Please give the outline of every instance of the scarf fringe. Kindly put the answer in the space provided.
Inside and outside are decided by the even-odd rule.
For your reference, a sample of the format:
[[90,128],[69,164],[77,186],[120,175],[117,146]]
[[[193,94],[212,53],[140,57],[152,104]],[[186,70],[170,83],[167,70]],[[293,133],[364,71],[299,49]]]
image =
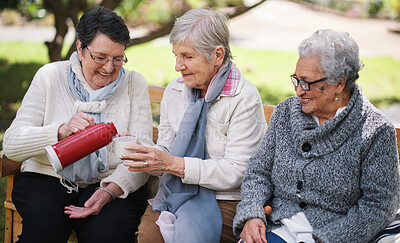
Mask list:
[[[60,183],[60,184],[64,186],[67,190],[68,195],[69,194],[72,194],[72,192],[76,192],[77,194],[79,192],[79,188],[78,185],[75,184],[67,179],[63,177],[61,177],[60,179],[59,177]],[[71,185],[67,185],[66,181],[67,182],[69,182],[67,183]]]

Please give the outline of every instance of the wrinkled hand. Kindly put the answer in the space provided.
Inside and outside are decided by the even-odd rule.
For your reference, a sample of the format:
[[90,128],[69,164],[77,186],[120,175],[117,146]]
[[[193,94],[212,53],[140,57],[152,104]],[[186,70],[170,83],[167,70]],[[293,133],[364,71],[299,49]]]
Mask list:
[[69,136],[74,133],[76,133],[85,129],[90,126],[95,125],[95,122],[93,117],[92,116],[82,112],[79,112],[72,117],[68,123],[65,123],[59,127],[58,134],[58,139],[61,140]]
[[130,161],[125,161],[123,165],[127,166],[129,171],[142,171],[152,173],[169,173],[175,175],[179,177],[184,177],[184,170],[185,166],[183,158],[170,155],[164,152],[154,148],[148,147],[141,145],[127,145],[125,149],[132,150],[132,153],[123,154],[122,159],[125,160],[132,160]]
[[111,201],[112,201],[112,199],[111,195],[107,192],[103,190],[100,189],[95,191],[91,197],[85,202],[84,207],[79,207],[72,205],[65,207],[65,209],[64,213],[68,214],[70,218],[85,218],[89,216],[90,215],[97,215],[105,205]]
[[245,224],[242,231],[240,235],[242,242],[251,243],[267,243],[266,238],[266,228],[263,220],[262,220],[258,218],[252,218],[245,222]]

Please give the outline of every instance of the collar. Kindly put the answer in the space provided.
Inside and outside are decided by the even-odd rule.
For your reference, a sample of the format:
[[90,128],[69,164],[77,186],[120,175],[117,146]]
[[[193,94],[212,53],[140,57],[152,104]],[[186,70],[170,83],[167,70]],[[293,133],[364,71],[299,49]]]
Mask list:
[[[222,96],[234,96],[238,94],[239,93],[239,89],[238,88],[240,83],[241,77],[241,73],[238,69],[236,65],[232,63],[231,69],[226,82],[221,93]],[[174,80],[178,83],[184,83],[184,80],[182,76],[181,76]],[[183,86],[178,86],[180,87],[176,87],[177,90],[183,91]]]
[[[289,98],[293,103],[289,111],[290,115],[294,119],[291,119],[290,129],[293,135],[297,152],[309,158],[331,153],[335,151],[352,137],[365,119],[365,112],[370,103],[363,96],[360,88],[357,83],[352,95],[349,104],[334,117],[323,124],[318,126],[312,116],[303,112],[302,110],[301,103],[297,97]],[[303,152],[302,147],[303,143],[308,143],[313,144],[314,149],[309,152]]]
[[86,80],[83,74],[82,68],[81,64],[79,60],[77,51],[73,52],[69,59],[71,66],[72,69],[79,81],[85,89],[89,93],[93,91],[93,89]]
[[[346,106],[339,108],[336,112],[334,117],[338,116],[342,111],[344,111],[347,106]],[[319,120],[317,116],[316,115],[312,115],[313,118],[316,122],[318,126],[319,124]]]

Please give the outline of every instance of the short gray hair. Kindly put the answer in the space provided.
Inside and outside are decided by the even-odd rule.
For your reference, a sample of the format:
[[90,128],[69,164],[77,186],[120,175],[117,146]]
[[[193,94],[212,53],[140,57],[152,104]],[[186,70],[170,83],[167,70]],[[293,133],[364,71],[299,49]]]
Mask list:
[[364,66],[361,62],[359,56],[359,48],[356,42],[350,36],[347,32],[339,32],[327,29],[314,32],[312,36],[302,41],[299,47],[299,57],[305,57],[316,56],[320,58],[320,63],[325,73],[328,84],[332,84],[341,82],[345,76],[347,81],[345,88],[347,91],[352,92],[356,81],[359,77],[358,73]]
[[229,41],[230,36],[228,27],[226,23],[228,19],[227,15],[223,13],[208,9],[191,9],[182,16],[177,19],[170,34],[169,40],[171,44],[175,43],[179,44],[184,42],[193,45],[194,49],[206,57],[210,63],[212,60],[211,55],[213,50],[221,45],[225,50],[225,54],[223,64],[229,59],[232,59],[232,55],[230,50]]

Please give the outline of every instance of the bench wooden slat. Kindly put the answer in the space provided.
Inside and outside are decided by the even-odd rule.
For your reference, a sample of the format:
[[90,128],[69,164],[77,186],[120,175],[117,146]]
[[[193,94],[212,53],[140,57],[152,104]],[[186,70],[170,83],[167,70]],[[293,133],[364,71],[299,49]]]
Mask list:
[[396,132],[397,142],[397,146],[399,150],[400,148],[400,128],[396,128]]
[[275,108],[275,106],[271,105],[269,105],[263,104],[263,108],[265,120],[267,121],[268,125],[269,123]]
[[[6,213],[5,218],[6,216],[5,223],[5,227],[4,242],[7,243],[16,242],[16,240],[13,240],[13,221],[14,223],[13,217],[13,213],[17,211],[7,210],[6,208]],[[16,237],[15,239],[17,239]]]
[[161,103],[162,98],[165,88],[165,87],[158,86],[154,85],[148,85],[149,87],[150,102],[155,103]]
[[7,209],[14,210],[16,210],[15,206],[12,201],[6,200],[4,203],[4,207]]
[[17,162],[9,159],[4,155],[3,151],[0,151],[0,157],[1,161],[0,166],[0,177],[4,177],[9,175],[18,174],[22,163],[21,162]]

